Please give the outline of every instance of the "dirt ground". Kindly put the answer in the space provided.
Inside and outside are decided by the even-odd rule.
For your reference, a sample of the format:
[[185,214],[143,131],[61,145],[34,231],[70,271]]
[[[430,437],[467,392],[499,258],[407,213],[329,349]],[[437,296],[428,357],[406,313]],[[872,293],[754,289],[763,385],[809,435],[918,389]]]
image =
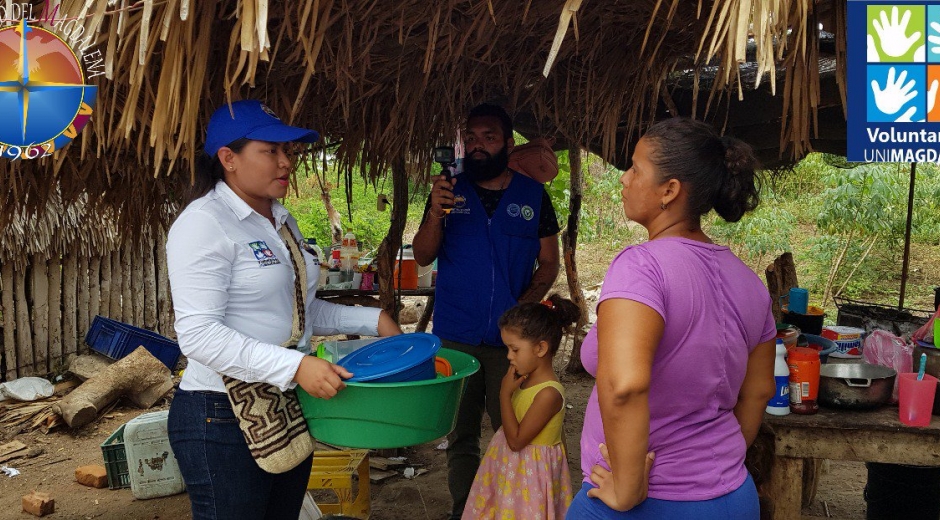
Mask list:
[[[24,519],[32,516],[21,511],[21,497],[33,490],[49,493],[55,500],[55,513],[47,518],[68,520],[103,519],[151,520],[191,518],[186,494],[147,500],[136,500],[129,489],[114,490],[89,488],[76,483],[74,469],[85,464],[102,464],[101,443],[118,427],[144,411],[118,406],[95,423],[77,431],[60,430],[45,435],[37,431],[5,438],[4,442],[14,438],[32,448],[40,448],[42,453],[32,458],[12,460],[4,463],[21,471],[20,475],[11,478],[0,474],[0,519]],[[429,471],[411,480],[396,476],[371,487],[372,520],[426,519],[442,520],[447,517],[450,501],[446,483],[447,474],[445,452],[435,449],[439,441],[400,450],[409,462]],[[867,475],[862,463],[842,463],[833,461],[821,480],[816,500],[803,513],[805,517],[826,517],[826,507],[833,518],[852,520],[865,519],[865,507],[861,492]],[[566,376],[562,377],[571,407],[567,412],[565,430],[569,445],[569,461],[573,482],[581,481],[578,443],[585,405],[594,381],[588,376]],[[315,495],[320,500],[332,500],[331,495]],[[166,402],[154,409],[166,409]],[[486,441],[492,434],[487,430]]]

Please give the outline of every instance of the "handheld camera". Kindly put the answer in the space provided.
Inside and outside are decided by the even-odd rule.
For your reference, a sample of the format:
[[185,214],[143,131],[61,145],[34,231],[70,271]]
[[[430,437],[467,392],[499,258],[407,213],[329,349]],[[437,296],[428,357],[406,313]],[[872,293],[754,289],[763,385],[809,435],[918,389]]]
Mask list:
[[[456,161],[454,148],[447,146],[433,148],[433,158],[435,162],[441,165],[441,174],[445,176],[448,180],[453,178],[454,174],[451,168]],[[446,205],[442,207],[445,214],[449,214],[452,209],[452,205]]]

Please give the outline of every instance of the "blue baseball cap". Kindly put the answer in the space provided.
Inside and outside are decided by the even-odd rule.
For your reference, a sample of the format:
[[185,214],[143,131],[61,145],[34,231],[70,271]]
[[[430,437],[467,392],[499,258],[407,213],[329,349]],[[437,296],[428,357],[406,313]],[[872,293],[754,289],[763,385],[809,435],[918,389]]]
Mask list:
[[320,138],[316,131],[285,125],[270,108],[256,100],[244,100],[231,103],[231,111],[227,103],[216,110],[211,117],[207,129],[206,143],[204,149],[209,156],[215,156],[219,149],[239,139],[247,139],[271,142],[293,142],[314,143]]

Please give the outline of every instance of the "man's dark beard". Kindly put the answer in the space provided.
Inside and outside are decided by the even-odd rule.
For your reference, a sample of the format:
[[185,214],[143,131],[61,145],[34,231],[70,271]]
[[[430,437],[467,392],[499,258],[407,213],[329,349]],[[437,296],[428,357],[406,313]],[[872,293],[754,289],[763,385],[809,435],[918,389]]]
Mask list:
[[[495,178],[502,174],[507,168],[509,160],[507,148],[505,145],[497,154],[491,155],[485,151],[480,150],[470,154],[463,160],[464,173],[468,176],[470,180],[478,183],[487,181]],[[472,157],[477,153],[486,154],[486,158],[482,159]]]

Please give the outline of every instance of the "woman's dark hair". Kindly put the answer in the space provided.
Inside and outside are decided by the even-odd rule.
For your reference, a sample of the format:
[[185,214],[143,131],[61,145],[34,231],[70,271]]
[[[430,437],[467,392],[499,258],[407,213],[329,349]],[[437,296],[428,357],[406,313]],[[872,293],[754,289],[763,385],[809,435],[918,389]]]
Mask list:
[[659,170],[662,183],[674,178],[680,181],[688,195],[688,209],[692,217],[701,217],[713,208],[727,222],[737,222],[748,212],[756,208],[759,203],[759,187],[760,179],[756,171],[758,163],[751,147],[742,141],[730,136],[719,136],[713,127],[703,122],[683,117],[676,117],[654,124],[643,137],[653,145],[650,158]]
[[573,302],[553,293],[544,303],[521,303],[507,310],[500,318],[498,324],[500,328],[509,328],[517,333],[524,339],[535,342],[544,341],[548,343],[552,356],[558,351],[563,333],[580,318],[580,309]]
[[504,141],[513,138],[513,123],[511,118],[503,108],[494,104],[483,103],[472,108],[469,112],[467,118],[467,125],[473,118],[484,117],[494,117],[500,120]]
[[[203,196],[213,189],[216,183],[220,180],[224,179],[224,167],[221,163],[217,155],[213,156],[209,156],[205,151],[200,150],[196,157],[196,171],[195,180],[189,192],[188,201],[194,200]],[[234,152],[239,153],[252,140],[243,138],[234,141],[225,146]]]

